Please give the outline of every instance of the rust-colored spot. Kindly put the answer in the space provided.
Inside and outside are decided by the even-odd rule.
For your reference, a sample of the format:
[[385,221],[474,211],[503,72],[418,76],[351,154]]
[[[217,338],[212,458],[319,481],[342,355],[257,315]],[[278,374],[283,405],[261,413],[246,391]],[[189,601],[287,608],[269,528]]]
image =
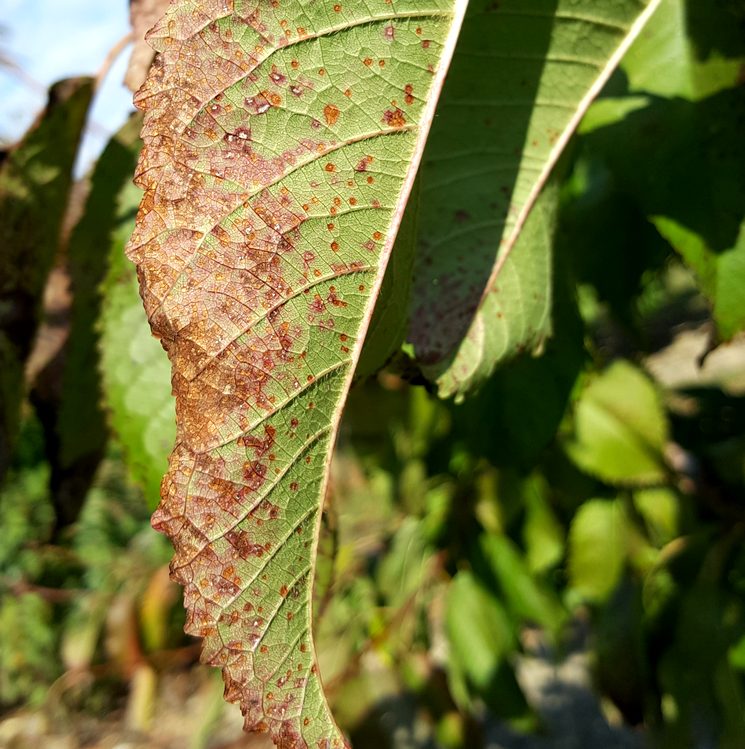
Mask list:
[[387,125],[394,128],[400,128],[406,125],[406,118],[404,113],[401,109],[397,107],[398,108],[386,110],[383,115],[383,122]]
[[372,65],[373,61],[371,58],[367,57],[363,59],[363,64],[368,67]]
[[336,105],[328,103],[324,108],[324,117],[328,125],[331,126],[335,125],[339,118],[340,112]]
[[330,173],[335,172],[336,168],[334,164],[330,162],[324,166],[325,171]]

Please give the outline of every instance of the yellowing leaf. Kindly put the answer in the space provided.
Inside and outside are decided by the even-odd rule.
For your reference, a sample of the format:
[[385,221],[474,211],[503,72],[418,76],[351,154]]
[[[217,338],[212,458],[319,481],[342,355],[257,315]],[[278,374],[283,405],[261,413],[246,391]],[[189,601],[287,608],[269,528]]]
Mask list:
[[145,191],[128,254],[137,263],[143,297],[153,329],[171,357],[178,433],[154,526],[172,536],[176,550],[172,573],[185,587],[188,632],[205,638],[203,660],[223,668],[227,699],[240,703],[249,730],[269,731],[279,747],[340,747],[346,742],[330,715],[317,671],[310,628],[314,557],[329,459],[339,417],[405,204],[465,8],[464,0],[414,0],[252,3],[239,0],[175,2],[148,37],[160,53],[136,103],[146,112],[138,183]]

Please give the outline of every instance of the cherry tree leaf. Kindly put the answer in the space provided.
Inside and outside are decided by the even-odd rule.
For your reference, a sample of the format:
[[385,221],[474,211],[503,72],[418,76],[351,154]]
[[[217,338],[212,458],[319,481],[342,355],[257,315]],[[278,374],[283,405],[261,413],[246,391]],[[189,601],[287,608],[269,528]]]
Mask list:
[[145,115],[137,182],[145,191],[128,252],[136,264],[151,325],[171,358],[178,434],[153,526],[172,537],[176,551],[171,573],[185,588],[188,632],[204,638],[203,660],[223,668],[227,699],[241,704],[247,730],[269,731],[278,747],[339,747],[346,744],[329,711],[315,661],[311,630],[311,595],[318,530],[331,451],[341,411],[403,211],[465,9],[465,0],[405,0],[253,3],[246,0],[182,0],[173,4],[148,37],[160,54],[136,100]]
[[94,245],[100,254],[102,246],[108,248],[105,258],[107,269],[101,290],[101,312],[99,320],[99,365],[104,396],[110,424],[122,444],[129,473],[135,482],[142,487],[148,505],[154,510],[160,498],[160,485],[175,439],[175,412],[170,383],[170,366],[165,352],[151,334],[141,302],[135,267],[125,256],[124,247],[132,233],[143,192],[130,182],[140,151],[139,133],[142,125],[140,116],[135,116],[113,137],[98,161],[96,172],[108,190],[99,190],[95,208],[98,216],[107,216],[104,225],[99,227]]
[[408,340],[425,375],[438,386],[440,396],[461,396],[489,377],[497,362],[526,349],[538,348],[551,330],[551,252],[554,207],[552,195],[537,201],[568,141],[589,106],[657,6],[660,0],[502,0],[472,0],[428,143],[421,170],[420,229]]
[[47,108],[21,142],[0,157],[0,307],[0,478],[7,469],[19,421],[19,411],[24,389],[24,368],[40,318],[42,293],[60,244],[60,236],[72,185],[72,170],[93,90],[93,81],[87,77],[60,81],[50,89]]

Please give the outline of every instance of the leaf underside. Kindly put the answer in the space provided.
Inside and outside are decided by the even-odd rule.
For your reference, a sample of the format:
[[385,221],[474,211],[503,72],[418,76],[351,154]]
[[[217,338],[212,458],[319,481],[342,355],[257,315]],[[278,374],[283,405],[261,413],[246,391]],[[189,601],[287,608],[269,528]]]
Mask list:
[[241,704],[248,730],[269,731],[279,747],[338,747],[346,743],[329,712],[315,662],[311,632],[311,600],[314,559],[328,464],[338,420],[408,193],[464,8],[452,0],[384,0],[311,3],[186,0],[174,4],[148,37],[160,54],[136,101],[145,114],[142,154],[136,180],[145,192],[127,254],[136,262],[151,326],[171,357],[178,437],[153,523],[174,541],[173,577],[184,585],[188,632],[204,637],[203,660],[223,668],[227,699]]
[[497,363],[525,349],[535,349],[551,333],[551,250],[554,213],[551,196],[545,196],[534,212],[538,197],[584,112],[660,0],[502,0],[471,0],[420,170],[419,241],[416,260],[408,339],[426,376],[437,385],[440,396],[463,395],[486,381]]

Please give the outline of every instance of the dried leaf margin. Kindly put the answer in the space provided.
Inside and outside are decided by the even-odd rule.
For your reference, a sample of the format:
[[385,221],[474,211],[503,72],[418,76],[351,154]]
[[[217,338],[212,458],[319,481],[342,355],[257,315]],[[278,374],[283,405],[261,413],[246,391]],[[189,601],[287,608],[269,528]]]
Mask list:
[[143,299],[154,331],[171,358],[178,424],[177,441],[153,524],[174,540],[173,578],[184,585],[188,632],[204,637],[203,660],[223,668],[227,700],[240,703],[247,731],[269,731],[278,747],[339,747],[347,744],[330,713],[320,681],[311,636],[311,588],[322,501],[337,426],[408,196],[465,10],[464,0],[382,0],[373,10],[364,2],[254,5],[220,0],[184,2],[174,3],[148,37],[160,54],[135,101],[144,112],[143,149],[136,180],[145,192],[127,254],[137,264]]

